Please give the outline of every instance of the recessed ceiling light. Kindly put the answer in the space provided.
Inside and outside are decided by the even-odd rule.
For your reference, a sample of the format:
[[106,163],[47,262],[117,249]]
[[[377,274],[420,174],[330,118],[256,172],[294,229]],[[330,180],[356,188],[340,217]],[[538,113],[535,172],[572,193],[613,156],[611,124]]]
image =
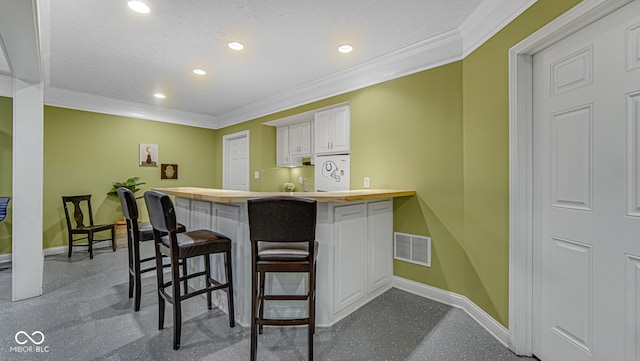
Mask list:
[[338,47],[338,51],[342,53],[349,53],[353,50],[353,46],[348,44],[343,44]]
[[236,50],[241,50],[245,47],[244,46],[242,43],[233,41],[234,42],[229,42],[228,45],[231,49]]
[[139,13],[141,13],[145,14],[150,12],[150,8],[143,2],[141,1],[128,1],[128,6],[133,10]]
[[206,75],[206,71],[201,69],[193,69],[193,73],[199,75]]
[[164,99],[167,97],[164,94],[160,93],[156,93],[155,92],[154,97],[160,99]]

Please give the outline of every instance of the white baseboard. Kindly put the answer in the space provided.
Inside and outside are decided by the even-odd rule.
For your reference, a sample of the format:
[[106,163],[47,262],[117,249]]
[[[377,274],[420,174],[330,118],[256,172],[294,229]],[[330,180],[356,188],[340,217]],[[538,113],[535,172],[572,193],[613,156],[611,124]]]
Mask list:
[[509,347],[509,333],[506,328],[487,313],[466,297],[455,293],[430,286],[400,277],[394,277],[394,287],[399,289],[455,307],[463,310],[471,317],[482,326],[493,336],[500,342],[507,347]]
[[[58,247],[54,247],[43,249],[44,256],[56,255],[61,254],[66,254],[68,251],[68,246],[60,246]],[[12,253],[6,253],[4,254],[0,254],[0,263],[12,262]],[[94,244],[93,248],[96,249],[107,247],[111,247],[111,242],[101,242],[103,243]]]

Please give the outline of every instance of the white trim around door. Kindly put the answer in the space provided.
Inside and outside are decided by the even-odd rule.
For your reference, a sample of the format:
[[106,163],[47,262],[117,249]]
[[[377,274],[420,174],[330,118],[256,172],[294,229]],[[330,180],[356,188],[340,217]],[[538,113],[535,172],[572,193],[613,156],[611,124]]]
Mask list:
[[246,181],[247,189],[243,189],[248,191],[250,182],[249,173],[249,152],[250,148],[249,144],[249,135],[251,131],[247,130],[223,136],[222,141],[222,150],[223,172],[222,177],[223,185],[223,189],[229,189],[228,179],[229,173],[229,162],[228,158],[229,154],[229,143],[234,140],[237,140],[242,138],[246,138],[246,152],[247,156],[246,167],[246,173],[247,177]]
[[533,351],[533,246],[533,176],[533,58],[534,54],[585,27],[632,1],[640,0],[585,0],[580,3],[509,50],[509,72],[510,92],[509,96],[510,112],[510,226],[509,243],[510,248],[509,283],[509,336],[510,348],[518,355],[531,355]]

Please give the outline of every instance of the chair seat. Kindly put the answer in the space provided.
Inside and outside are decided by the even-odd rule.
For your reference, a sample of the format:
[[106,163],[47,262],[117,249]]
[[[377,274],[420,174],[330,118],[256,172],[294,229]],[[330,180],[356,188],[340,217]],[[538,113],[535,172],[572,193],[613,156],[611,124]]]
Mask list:
[[[139,234],[140,238],[139,241],[147,241],[152,240],[154,239],[153,230],[152,226],[150,222],[143,222],[139,224]],[[186,227],[178,222],[177,229],[177,233],[182,233],[186,231]],[[166,234],[165,232],[161,232],[161,233],[164,237]]]
[[[177,233],[176,235],[178,246],[178,258],[186,258],[213,253],[223,252],[231,249],[231,240],[225,236],[216,232],[202,229],[183,233]],[[171,242],[168,236],[161,237],[161,240],[163,245],[168,249],[170,246]],[[167,255],[171,255],[170,254],[167,250]]]
[[[310,243],[306,242],[260,242],[258,246],[257,259],[258,262],[262,261],[285,262],[298,262],[308,260],[309,256],[308,245]],[[315,241],[314,252],[314,258],[316,258],[319,245],[317,241]]]

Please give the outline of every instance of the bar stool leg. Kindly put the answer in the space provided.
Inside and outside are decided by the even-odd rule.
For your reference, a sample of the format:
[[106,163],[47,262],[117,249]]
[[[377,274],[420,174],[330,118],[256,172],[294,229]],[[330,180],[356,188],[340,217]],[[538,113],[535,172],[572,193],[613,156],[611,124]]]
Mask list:
[[[258,304],[259,314],[258,319],[260,320],[264,319],[265,298],[265,286],[266,272],[259,272],[258,275],[260,282],[259,294],[258,299]],[[258,328],[259,334],[263,334],[263,325],[259,325]]]
[[184,294],[187,294],[188,292],[188,280],[186,279],[187,273],[187,259],[183,259],[182,262],[182,269],[183,275],[185,278],[183,286],[184,290]]
[[130,223],[127,219],[127,231],[128,253],[129,275],[129,298],[133,298],[134,282],[134,263],[133,246],[131,237],[131,233],[129,231],[130,227]]
[[156,242],[155,246],[156,258],[156,268],[157,282],[158,304],[159,313],[158,322],[158,329],[162,331],[164,324],[165,304],[165,300],[161,294],[161,290],[163,289],[164,279],[163,268],[162,257],[161,253],[159,249],[159,246]]
[[258,275],[256,271],[256,264],[254,259],[252,263],[251,300],[251,336],[250,359],[252,361],[256,361],[257,347],[257,327],[256,312],[258,292],[257,287],[257,279]]
[[171,258],[172,284],[173,304],[173,349],[177,351],[180,347],[181,331],[181,304],[180,285],[180,281],[178,259],[177,255],[176,256],[174,251]]
[[234,297],[233,287],[232,264],[232,254],[231,250],[225,251],[225,266],[228,286],[226,290],[227,291],[228,305],[229,319],[230,327],[234,327],[235,325]]
[[316,286],[315,281],[315,272],[316,268],[315,265],[310,266],[309,275],[310,284],[309,289],[309,314],[308,337],[308,360],[313,361],[313,336],[315,332],[315,290]]
[[[203,255],[204,260],[205,274],[205,284],[207,288],[211,287],[211,270],[210,257],[207,253],[206,255]],[[210,311],[212,308],[212,291],[210,290],[206,293],[207,301],[207,306]]]

